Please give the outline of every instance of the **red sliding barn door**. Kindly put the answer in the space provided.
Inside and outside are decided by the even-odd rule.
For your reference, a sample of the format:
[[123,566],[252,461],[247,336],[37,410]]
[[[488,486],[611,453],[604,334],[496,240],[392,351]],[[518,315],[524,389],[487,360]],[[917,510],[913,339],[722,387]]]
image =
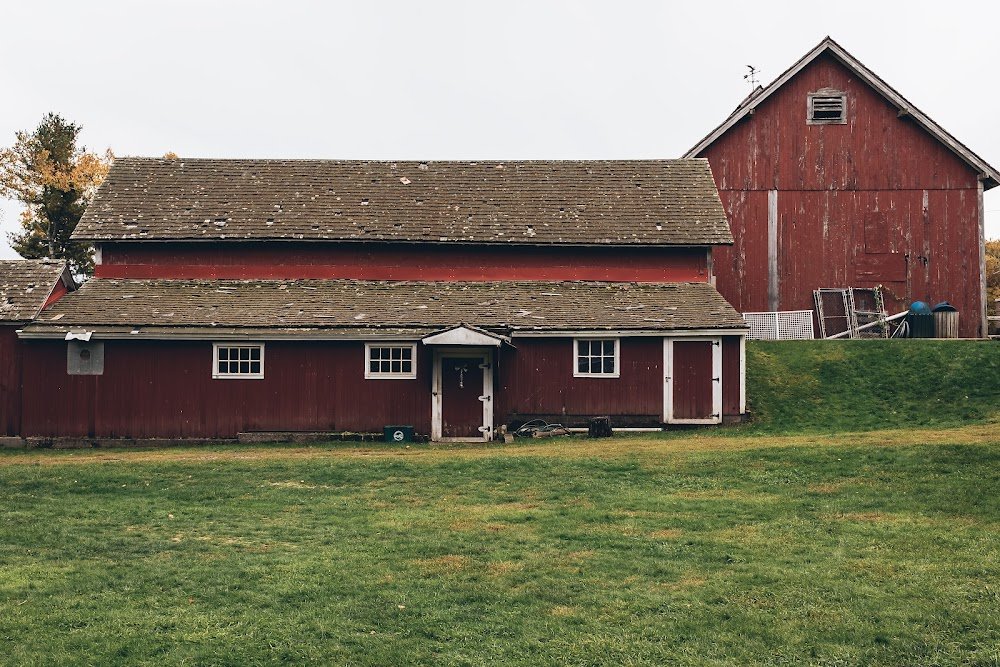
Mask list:
[[666,387],[665,396],[665,421],[669,423],[720,423],[722,418],[722,389],[721,340],[717,338],[694,338],[690,339],[665,339],[665,350]]

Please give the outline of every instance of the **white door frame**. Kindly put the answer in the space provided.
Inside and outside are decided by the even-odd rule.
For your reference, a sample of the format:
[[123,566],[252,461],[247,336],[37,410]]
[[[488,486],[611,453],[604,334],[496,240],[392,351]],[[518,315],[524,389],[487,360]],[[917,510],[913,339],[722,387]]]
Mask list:
[[[722,353],[722,340],[720,336],[691,336],[687,337],[664,337],[664,378],[665,382],[664,397],[664,422],[674,424],[716,424],[722,422],[722,386],[723,382]],[[713,416],[707,419],[687,419],[673,418],[673,394],[675,384],[673,380],[673,343],[676,341],[686,342],[691,341],[705,341],[713,343],[712,352],[712,408]]]
[[[494,435],[493,420],[493,348],[461,348],[440,348],[434,349],[432,365],[432,406],[431,439],[435,441],[491,441]],[[482,425],[479,430],[483,433],[482,438],[445,438],[441,435],[443,430],[442,409],[443,404],[441,362],[443,357],[479,358],[484,371],[483,376],[483,392],[479,398],[483,405]]]

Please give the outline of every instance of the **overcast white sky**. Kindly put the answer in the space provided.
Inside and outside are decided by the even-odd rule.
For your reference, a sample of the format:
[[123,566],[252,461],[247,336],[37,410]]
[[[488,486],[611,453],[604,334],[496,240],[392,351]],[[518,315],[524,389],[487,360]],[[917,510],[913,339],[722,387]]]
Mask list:
[[[828,34],[989,163],[1000,166],[1000,132],[993,126],[1000,88],[992,82],[1000,3],[884,2],[843,0],[835,5],[794,2],[688,2],[545,0],[490,2],[457,1],[255,2],[172,1],[156,2],[0,0],[0,145],[12,144],[16,130],[32,130],[48,110],[83,125],[82,142],[92,149],[112,148],[116,154],[158,156],[170,150],[187,157],[254,157],[400,159],[677,158],[724,119],[750,89],[743,76],[749,63],[761,70],[762,83],[768,83]],[[18,205],[0,200],[0,258],[16,257],[6,244],[6,232],[16,228]],[[987,237],[1000,237],[1000,195],[986,193]]]

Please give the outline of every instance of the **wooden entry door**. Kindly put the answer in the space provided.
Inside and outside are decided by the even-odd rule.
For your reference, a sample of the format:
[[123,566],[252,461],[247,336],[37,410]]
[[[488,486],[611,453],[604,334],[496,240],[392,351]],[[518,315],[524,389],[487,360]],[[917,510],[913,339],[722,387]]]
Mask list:
[[440,360],[441,433],[442,438],[483,439],[484,433],[481,429],[484,425],[484,405],[480,397],[484,395],[485,365],[483,357],[457,356],[448,356],[444,354]]
[[722,359],[720,338],[665,339],[665,369],[667,369],[665,399],[665,422],[670,423],[708,424],[722,422]]

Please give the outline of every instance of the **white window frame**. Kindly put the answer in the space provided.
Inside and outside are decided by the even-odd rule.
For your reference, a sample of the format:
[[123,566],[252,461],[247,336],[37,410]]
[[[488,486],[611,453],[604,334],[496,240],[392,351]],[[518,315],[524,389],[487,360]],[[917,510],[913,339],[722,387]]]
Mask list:
[[[365,344],[364,367],[364,378],[373,380],[384,379],[416,379],[417,375],[417,344],[414,342],[388,342],[382,343],[374,342]],[[374,372],[370,370],[371,358],[371,350],[374,348],[392,348],[411,349],[411,354],[412,370],[407,373],[392,373]]]
[[[252,379],[264,379],[265,359],[265,347],[264,343],[233,342],[219,342],[213,343],[212,376],[213,379],[235,380]],[[253,348],[259,348],[260,352],[260,373],[221,373],[219,370],[219,350],[224,348],[228,349]]]
[[[620,338],[615,336],[595,337],[586,336],[588,337],[576,337],[572,339],[573,351],[573,376],[585,378],[620,378]],[[592,373],[594,372],[583,373],[579,371],[579,343],[585,341],[610,341],[614,343],[614,373]]]

